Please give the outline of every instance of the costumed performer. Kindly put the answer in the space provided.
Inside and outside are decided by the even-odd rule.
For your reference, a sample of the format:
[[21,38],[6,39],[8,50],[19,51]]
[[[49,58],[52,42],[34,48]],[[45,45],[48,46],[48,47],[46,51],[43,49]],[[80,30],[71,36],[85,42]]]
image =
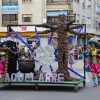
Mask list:
[[91,38],[93,39],[89,39],[91,40],[87,43],[91,44],[91,48],[90,61],[90,70],[92,74],[93,83],[94,83],[93,87],[96,87],[97,86],[96,77],[98,78],[98,86],[100,86],[100,74],[99,76],[100,72],[100,64],[98,62],[97,52],[98,52],[96,47],[98,46],[98,38]]
[[7,35],[7,47],[9,48],[14,52],[16,53],[14,54],[9,54],[9,59],[8,63],[9,61],[8,66],[8,70],[9,76],[11,79],[11,74],[14,73],[16,73],[17,67],[17,56],[18,58],[17,53],[17,47],[15,35],[13,32],[9,32]]
[[[6,39],[4,37],[2,40],[1,38],[0,47],[1,47],[5,48],[6,46]],[[5,52],[1,51],[0,52],[0,60],[5,60]]]
[[[5,52],[1,51],[0,52],[0,74],[4,74],[5,62]],[[1,39],[0,47],[5,48],[6,46],[6,41],[2,41]]]

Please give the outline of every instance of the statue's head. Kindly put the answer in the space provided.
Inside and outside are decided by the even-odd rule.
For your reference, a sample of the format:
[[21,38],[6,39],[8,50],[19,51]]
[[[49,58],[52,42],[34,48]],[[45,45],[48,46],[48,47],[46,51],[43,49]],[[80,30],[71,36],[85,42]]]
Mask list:
[[63,15],[59,14],[59,21],[60,21],[64,22],[65,20],[65,14],[61,14]]

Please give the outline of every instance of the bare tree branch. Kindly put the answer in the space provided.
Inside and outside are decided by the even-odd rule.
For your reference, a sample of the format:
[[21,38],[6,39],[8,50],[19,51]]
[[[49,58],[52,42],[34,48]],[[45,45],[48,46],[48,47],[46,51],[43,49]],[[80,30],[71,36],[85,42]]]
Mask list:
[[80,25],[82,24],[79,25],[71,26],[70,29],[76,29],[84,26]]
[[53,31],[49,30],[46,30],[44,31],[40,31],[37,33],[42,34],[47,34]]
[[54,28],[54,26],[47,24],[37,24],[35,25],[36,24],[32,25],[38,27],[50,28]]
[[50,28],[51,31],[55,31],[58,30],[57,27],[51,26],[53,25],[45,24],[35,24],[37,25],[34,24],[33,26],[37,27]]
[[74,20],[67,22],[66,25],[70,25],[76,21]]

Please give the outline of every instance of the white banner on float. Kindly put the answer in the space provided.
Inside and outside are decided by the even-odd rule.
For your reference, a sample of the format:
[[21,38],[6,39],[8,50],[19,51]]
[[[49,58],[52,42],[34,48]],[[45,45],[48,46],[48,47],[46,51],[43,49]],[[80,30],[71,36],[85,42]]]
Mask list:
[[19,31],[22,32],[26,32],[27,30],[27,26],[19,26]]

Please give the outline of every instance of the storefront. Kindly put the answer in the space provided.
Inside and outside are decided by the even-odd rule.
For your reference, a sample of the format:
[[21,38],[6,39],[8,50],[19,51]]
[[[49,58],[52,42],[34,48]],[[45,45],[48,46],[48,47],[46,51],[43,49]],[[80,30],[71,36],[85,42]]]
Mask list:
[[[33,38],[27,38],[27,43],[34,46],[35,44],[36,46],[37,41],[36,37],[31,37]],[[48,37],[40,37],[41,44],[44,46],[47,45],[48,41]]]

